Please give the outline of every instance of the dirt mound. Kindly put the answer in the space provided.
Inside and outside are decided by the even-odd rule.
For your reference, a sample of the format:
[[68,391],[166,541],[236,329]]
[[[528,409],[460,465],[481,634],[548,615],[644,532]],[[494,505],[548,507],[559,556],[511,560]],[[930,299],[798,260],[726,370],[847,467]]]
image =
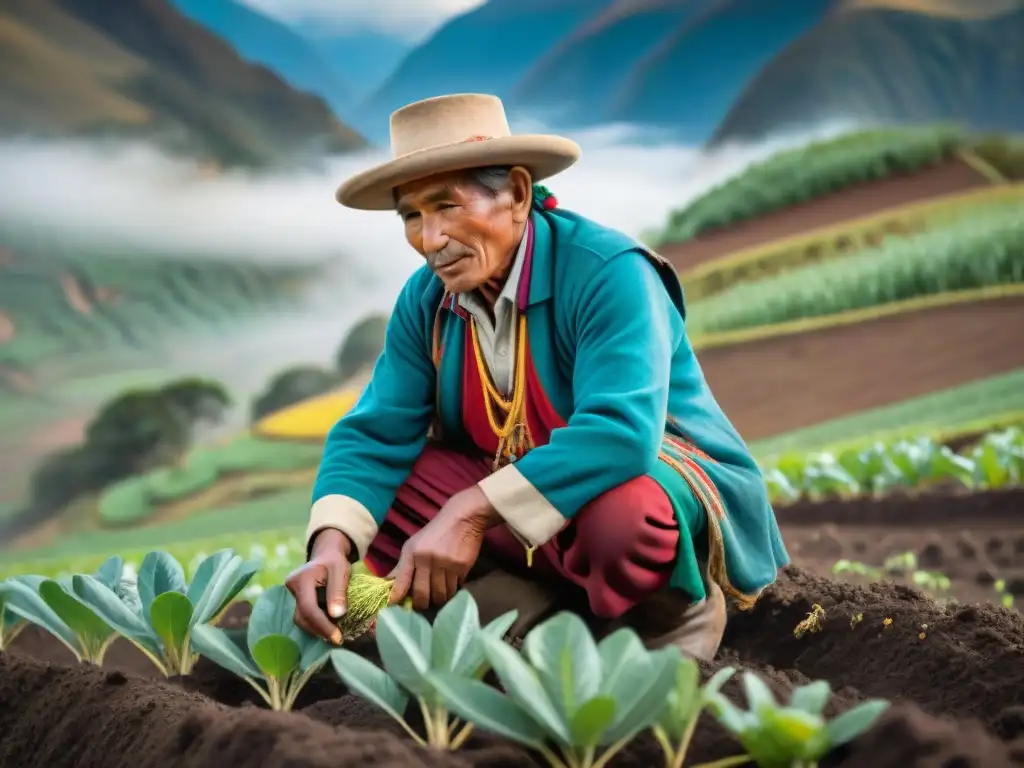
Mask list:
[[[915,556],[917,566],[884,577],[911,584],[917,569],[940,575],[949,580],[948,590],[933,583],[927,589],[938,597],[949,597],[965,603],[996,601],[995,580],[1003,580],[1010,595],[1024,596],[1024,487],[978,492],[893,493],[881,498],[863,498],[815,502],[803,501],[776,509],[788,550],[794,562],[826,575],[840,559],[865,564],[881,571],[891,557],[908,551]],[[849,572],[838,577],[863,584],[863,578]]]
[[[1024,734],[1024,708],[1019,703],[1024,684],[1024,620],[1017,614],[990,605],[944,609],[915,590],[886,583],[866,588],[832,582],[794,568],[786,571],[751,612],[733,617],[720,660],[704,668],[707,675],[726,663],[758,670],[780,696],[813,678],[829,679],[837,693],[829,712],[839,712],[865,697],[880,696],[897,702],[872,731],[822,764],[844,768],[936,768],[950,766],[994,768],[1024,764],[1024,749],[1007,742]],[[223,768],[330,766],[344,765],[527,768],[535,764],[525,752],[486,735],[473,737],[457,755],[435,755],[415,747],[386,715],[350,694],[327,674],[309,690],[300,713],[282,714],[255,707],[230,676],[207,664],[179,685],[86,666],[64,666],[10,653],[0,657],[0,768],[148,768],[216,766]],[[735,755],[741,750],[708,717],[698,731],[691,750],[691,763]],[[663,762],[657,745],[646,735],[611,765],[615,768],[649,768]],[[819,631],[796,638],[792,631],[816,603],[825,611]],[[22,650],[47,656],[40,637]],[[725,693],[742,702],[738,681],[731,681]],[[409,713],[412,727],[421,728],[415,714]],[[127,663],[114,652],[110,664]]]

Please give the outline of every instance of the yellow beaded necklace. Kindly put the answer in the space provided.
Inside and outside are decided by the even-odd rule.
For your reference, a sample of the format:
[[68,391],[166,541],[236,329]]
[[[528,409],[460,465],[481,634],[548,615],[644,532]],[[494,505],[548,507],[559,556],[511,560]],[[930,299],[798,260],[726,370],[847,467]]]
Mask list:
[[[527,334],[526,313],[519,315],[517,327],[516,356],[511,400],[505,398],[492,382],[480,344],[475,319],[469,319],[474,356],[482,386],[484,403],[489,424],[493,432],[498,438],[498,446],[492,466],[495,472],[502,467],[514,462],[535,446],[526,417],[526,366]],[[517,536],[526,549],[527,567],[531,567],[535,548]],[[498,410],[504,413],[504,421],[499,421]]]

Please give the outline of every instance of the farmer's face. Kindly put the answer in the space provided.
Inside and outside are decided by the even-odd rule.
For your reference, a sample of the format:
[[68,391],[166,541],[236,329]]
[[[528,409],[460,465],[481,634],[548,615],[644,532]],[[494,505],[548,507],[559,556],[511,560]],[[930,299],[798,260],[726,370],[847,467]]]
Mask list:
[[513,168],[506,189],[496,193],[477,185],[465,174],[457,172],[435,176],[399,187],[396,191],[397,210],[404,223],[407,242],[425,258],[430,268],[442,281],[449,292],[456,293],[469,292],[504,277],[523,234],[531,203],[531,179],[526,169]]

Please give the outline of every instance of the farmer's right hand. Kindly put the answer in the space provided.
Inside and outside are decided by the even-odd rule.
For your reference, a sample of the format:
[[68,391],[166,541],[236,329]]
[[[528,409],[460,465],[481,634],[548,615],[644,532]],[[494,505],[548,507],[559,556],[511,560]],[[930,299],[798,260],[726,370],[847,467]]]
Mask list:
[[347,608],[347,594],[351,567],[349,557],[352,545],[347,536],[335,529],[325,529],[315,537],[308,562],[291,573],[285,581],[285,585],[295,597],[296,607],[294,618],[295,624],[309,634],[320,637],[339,646],[343,640],[341,631],[319,606],[317,596],[317,587],[326,587],[328,611],[335,620],[343,616]]

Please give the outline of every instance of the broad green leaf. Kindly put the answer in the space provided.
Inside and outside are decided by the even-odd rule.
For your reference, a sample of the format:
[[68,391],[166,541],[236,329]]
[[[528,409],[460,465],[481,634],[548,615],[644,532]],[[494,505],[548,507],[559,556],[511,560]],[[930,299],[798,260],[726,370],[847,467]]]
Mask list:
[[137,582],[139,595],[143,609],[143,616],[149,620],[151,607],[157,596],[172,591],[184,594],[187,590],[187,586],[184,571],[180,563],[168,553],[163,551],[152,551],[145,556],[139,569]]
[[189,636],[193,611],[193,605],[184,594],[174,591],[169,591],[157,596],[150,608],[150,621],[153,629],[160,638],[166,648],[180,650],[184,648]]
[[889,702],[882,700],[871,700],[846,711],[827,724],[825,729],[829,742],[830,747],[834,748],[847,743],[860,735],[874,724],[877,719],[889,706]]
[[600,692],[610,694],[620,703],[635,685],[634,673],[636,666],[647,661],[648,653],[635,631],[629,628],[621,628],[602,639],[598,646],[598,652],[601,662]]
[[187,589],[187,595],[194,606],[197,604],[217,572],[221,570],[234,556],[234,550],[227,548],[219,551],[203,559],[197,568]]
[[[485,673],[488,666],[484,653],[483,646],[478,637],[452,671],[457,675],[480,678]],[[514,609],[496,618],[480,630],[480,634],[501,640],[518,618],[518,611]]]
[[[19,578],[13,578],[0,583],[0,593],[4,594],[6,611],[38,626],[56,637],[69,647],[77,650],[79,646],[75,633],[42,598],[30,584],[30,580]],[[46,580],[40,577],[36,583],[41,583]]]
[[667,698],[667,703],[656,722],[674,742],[680,740],[691,721],[699,714],[704,702],[700,688],[700,671],[696,662],[690,659],[684,659],[677,665],[675,682]]
[[574,743],[578,747],[589,748],[594,746],[601,741],[604,733],[614,720],[616,712],[616,700],[607,694],[600,694],[585,702],[576,711],[570,725],[570,729]]
[[191,641],[192,649],[229,671],[242,677],[261,678],[262,674],[237,643],[233,641],[225,630],[207,624],[198,624],[192,628]]
[[390,606],[381,611],[377,618],[376,637],[379,654],[385,670],[404,688],[416,696],[429,697],[432,691],[426,679],[432,656],[432,635],[430,625],[422,615],[414,611],[409,611],[397,606]]
[[503,641],[482,634],[481,641],[484,647],[485,657],[497,675],[504,689],[520,707],[554,739],[567,746],[571,746],[571,736],[567,722],[563,719],[540,680],[538,674],[513,648]]
[[475,679],[459,677],[452,673],[436,672],[430,674],[430,680],[447,709],[465,721],[472,723],[481,729],[534,749],[540,748],[545,740],[545,730],[513,699],[500,693],[487,684]]
[[758,714],[762,708],[774,708],[776,704],[775,698],[767,685],[759,676],[752,672],[747,671],[742,674],[742,682],[748,703],[748,709]]
[[118,556],[112,556],[103,562],[93,575],[100,583],[114,591],[120,583],[123,575],[124,567],[124,562],[122,558]]
[[263,673],[266,678],[271,678],[282,681],[299,668],[301,653],[297,644],[290,638],[284,635],[276,634],[270,634],[261,638],[251,649],[253,660]]
[[404,721],[404,714],[410,698],[387,673],[361,656],[344,649],[337,649],[330,652],[330,658],[336,672],[345,685],[353,692],[371,702],[399,721]]
[[763,708],[759,712],[757,726],[742,733],[740,739],[759,765],[785,767],[805,760],[816,761],[828,750],[828,741],[823,719],[799,710],[787,707]]
[[113,591],[94,577],[82,574],[73,577],[72,587],[75,594],[83,602],[101,619],[110,627],[154,655],[159,655],[159,648],[149,628],[143,619],[132,611]]
[[544,687],[561,713],[564,722],[570,723],[579,707],[598,693],[601,679],[601,658],[592,635],[581,617],[568,611],[563,611],[540,624],[528,633],[523,644],[524,654],[537,672]]
[[79,638],[86,638],[101,639],[113,634],[113,629],[91,609],[76,597],[55,581],[47,580],[40,584],[39,593],[44,601]]
[[294,596],[284,585],[274,585],[263,592],[256,600],[249,619],[247,636],[249,648],[253,648],[262,637],[275,634],[289,636],[296,627],[294,623],[294,614],[296,607]]
[[[301,650],[300,668],[304,673],[312,668],[319,668],[325,664],[334,646],[319,638],[313,637],[298,629],[300,639],[298,644]],[[295,635],[289,635],[292,639],[296,639]]]
[[628,696],[618,701],[614,726],[606,731],[602,743],[611,743],[619,741],[629,735],[645,730],[655,723],[668,704],[670,694],[677,682],[676,671],[682,660],[681,653],[675,648],[670,646],[648,653],[648,664],[637,667],[636,689]]
[[[468,591],[461,590],[437,613],[432,626],[432,638],[431,642],[432,658],[431,668],[435,670],[453,672],[466,664],[466,660],[478,659],[482,657],[479,638],[480,628],[478,606]],[[476,663],[470,671],[475,670],[480,664]]]
[[813,715],[821,715],[831,695],[831,688],[829,682],[825,680],[819,680],[812,683],[794,689],[789,702],[789,706],[799,709]]
[[236,554],[223,564],[215,573],[195,605],[194,622],[198,624],[205,624],[219,615],[227,605],[248,583],[259,566],[255,563],[244,561]]
[[708,704],[722,726],[733,734],[737,736],[756,725],[756,717],[751,714],[739,708],[718,692],[707,697]]

